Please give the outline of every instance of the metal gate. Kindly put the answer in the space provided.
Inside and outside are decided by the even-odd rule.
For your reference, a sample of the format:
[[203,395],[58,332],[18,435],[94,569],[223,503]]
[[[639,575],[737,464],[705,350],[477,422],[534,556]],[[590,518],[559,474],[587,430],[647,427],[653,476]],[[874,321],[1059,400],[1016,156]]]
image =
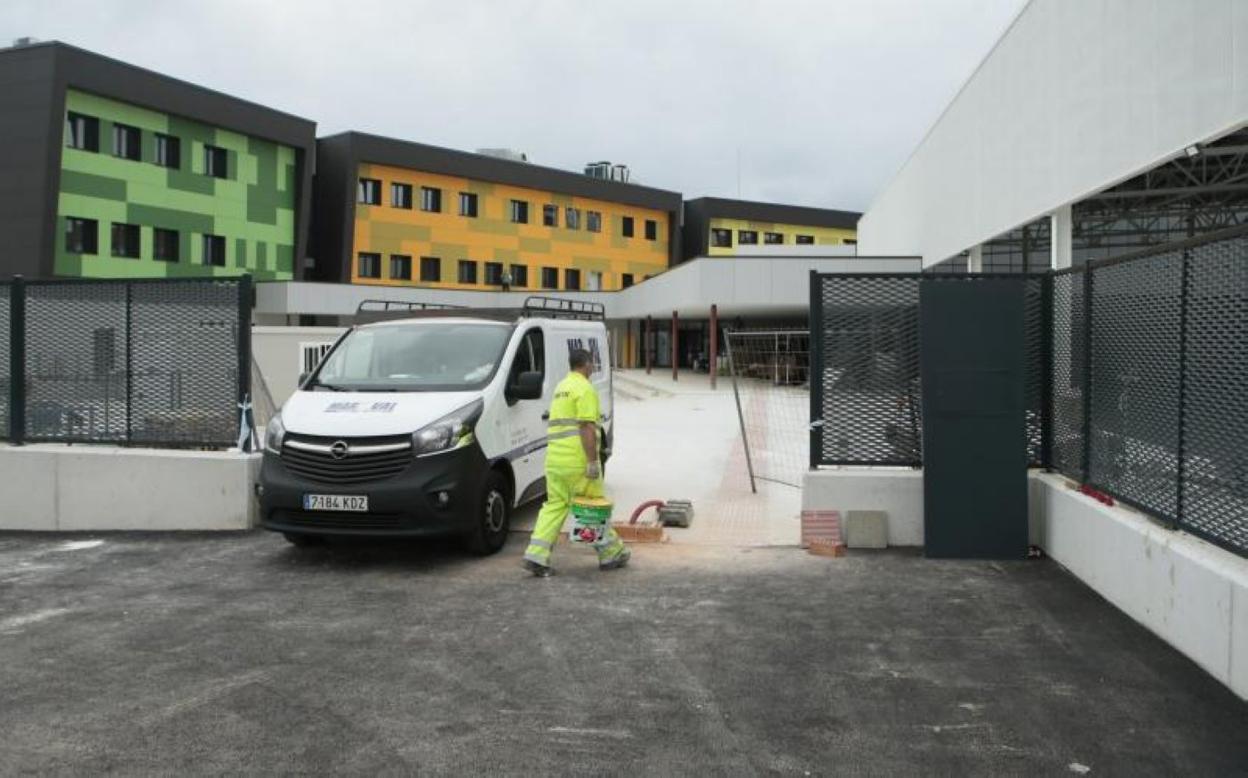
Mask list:
[[747,467],[750,475],[752,491],[757,491],[757,480],[763,480],[798,487],[809,462],[809,424],[810,330],[770,330],[766,331],[726,331],[727,353]]

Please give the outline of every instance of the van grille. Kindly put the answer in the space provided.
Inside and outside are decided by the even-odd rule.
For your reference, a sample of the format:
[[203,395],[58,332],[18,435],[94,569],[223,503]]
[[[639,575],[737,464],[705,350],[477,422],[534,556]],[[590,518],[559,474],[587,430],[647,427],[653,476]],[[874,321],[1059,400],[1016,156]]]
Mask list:
[[288,434],[282,443],[281,460],[290,473],[310,481],[334,485],[360,484],[390,478],[405,470],[412,461],[413,455],[410,436],[395,436],[360,438],[331,438]]

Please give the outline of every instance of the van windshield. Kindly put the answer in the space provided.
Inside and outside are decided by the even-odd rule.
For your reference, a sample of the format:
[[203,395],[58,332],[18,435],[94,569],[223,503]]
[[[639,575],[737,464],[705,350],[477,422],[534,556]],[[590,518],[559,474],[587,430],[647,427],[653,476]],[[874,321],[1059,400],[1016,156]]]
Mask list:
[[513,329],[510,325],[498,323],[446,322],[414,322],[361,328],[351,332],[323,363],[308,388],[347,391],[467,391],[480,389],[487,385],[495,373]]

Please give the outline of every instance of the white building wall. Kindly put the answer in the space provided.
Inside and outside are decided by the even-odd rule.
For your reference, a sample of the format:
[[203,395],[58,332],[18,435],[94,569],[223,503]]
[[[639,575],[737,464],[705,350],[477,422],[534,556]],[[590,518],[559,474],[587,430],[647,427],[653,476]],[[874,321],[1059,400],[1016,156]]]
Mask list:
[[1248,123],[1248,3],[1241,0],[1033,0],[1021,13],[858,224],[859,250],[862,255],[921,255],[928,266],[1157,165],[1193,143],[1210,140]]

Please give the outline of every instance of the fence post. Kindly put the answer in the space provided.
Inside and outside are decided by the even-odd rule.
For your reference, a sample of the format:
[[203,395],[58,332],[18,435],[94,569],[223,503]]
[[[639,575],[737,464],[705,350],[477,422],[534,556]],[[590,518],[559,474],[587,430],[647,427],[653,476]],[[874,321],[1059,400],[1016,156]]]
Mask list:
[[13,280],[10,290],[10,337],[9,438],[12,445],[23,446],[26,430],[26,353],[25,281],[22,275],[16,275]]
[[1083,441],[1081,483],[1089,484],[1091,472],[1091,447],[1092,366],[1093,292],[1093,277],[1094,271],[1091,265],[1086,265],[1083,278],[1084,296],[1083,403],[1082,435]]
[[816,469],[822,460],[823,420],[822,416],[823,398],[823,354],[822,345],[823,317],[821,281],[818,272],[812,269],[809,276],[809,322],[810,330],[809,359],[810,407],[809,438],[809,469]]
[[124,283],[125,293],[125,341],[126,345],[125,360],[125,444],[129,447],[132,443],[132,437],[133,363],[132,355],[134,342],[132,322],[133,302],[132,292],[133,284],[128,281]]
[[1176,495],[1175,514],[1169,521],[1170,529],[1178,529],[1184,515],[1186,465],[1185,461],[1186,431],[1187,361],[1189,322],[1189,304],[1191,267],[1190,256],[1190,248],[1184,247],[1181,257],[1180,317],[1179,346],[1179,373],[1176,453],[1177,457],[1176,478]]

